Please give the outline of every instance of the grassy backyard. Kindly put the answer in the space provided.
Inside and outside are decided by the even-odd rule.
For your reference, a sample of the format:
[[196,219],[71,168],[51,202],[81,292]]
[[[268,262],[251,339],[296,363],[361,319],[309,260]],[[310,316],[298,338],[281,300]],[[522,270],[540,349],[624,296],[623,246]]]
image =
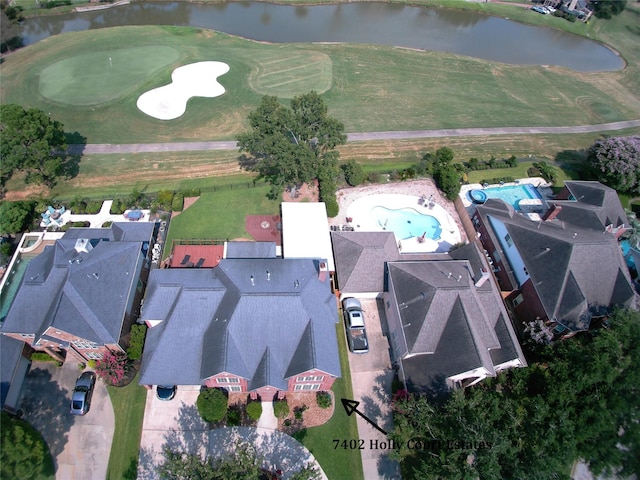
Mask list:
[[109,461],[107,475],[107,480],[120,480],[135,479],[139,453],[140,443],[147,390],[138,384],[138,376],[126,387],[107,387],[113,407],[115,416],[115,429]]
[[339,322],[336,326],[339,345],[342,378],[336,380],[332,388],[336,402],[334,416],[324,425],[303,430],[294,435],[315,457],[322,467],[328,478],[338,480],[342,479],[359,480],[363,478],[362,463],[359,450],[335,449],[332,439],[358,439],[358,433],[355,415],[347,416],[341,403],[341,398],[353,399],[353,395],[346,343],[342,323]]

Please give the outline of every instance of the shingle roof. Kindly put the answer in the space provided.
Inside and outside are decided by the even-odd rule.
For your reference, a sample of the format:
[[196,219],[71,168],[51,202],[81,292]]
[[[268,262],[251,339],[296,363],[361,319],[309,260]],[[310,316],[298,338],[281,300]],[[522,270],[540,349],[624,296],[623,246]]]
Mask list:
[[523,261],[528,274],[549,319],[555,319],[569,329],[575,331],[588,329],[591,314],[602,308],[615,305],[630,306],[634,301],[634,293],[630,281],[629,274],[616,239],[613,235],[592,229],[557,221],[533,222],[509,209],[496,208],[505,203],[500,200],[491,200],[484,206],[479,206],[478,211],[484,218],[491,217],[498,220],[504,224]]
[[490,278],[476,288],[475,284],[482,276],[482,270],[488,268],[476,244],[469,244],[450,253],[449,260],[408,262],[404,261],[391,262],[388,266],[409,350],[408,357],[401,360],[408,389],[422,393],[437,393],[447,389],[446,381],[448,377],[482,367],[492,376],[495,372],[494,367],[518,359],[523,366],[527,364],[497,288]]
[[[199,385],[212,376],[222,373],[231,373],[247,379],[251,390],[267,385],[286,390],[288,378],[314,368],[339,377],[340,371],[335,325],[338,320],[335,298],[332,294],[328,280],[321,282],[318,277],[319,259],[224,259],[217,268],[200,270],[196,279],[192,269],[156,270],[150,275],[148,292],[142,317],[144,321],[163,320],[160,324],[149,329],[143,357],[140,383],[147,384]],[[166,315],[159,319],[159,311]]]
[[[137,280],[136,275],[142,247],[141,231],[147,231],[146,242],[150,240],[153,225],[144,229],[134,227],[135,235],[131,235],[135,240],[126,240],[130,224],[115,225],[112,229],[86,229],[84,237],[79,235],[80,229],[75,229],[69,237],[65,236],[52,245],[45,247],[44,251],[29,263],[18,291],[2,328],[4,332],[35,334],[37,340],[50,326],[101,345],[118,342],[130,293]],[[75,247],[78,238],[90,238],[93,248],[86,252],[78,252]]]
[[575,225],[596,230],[601,230],[610,225],[617,227],[629,222],[615,190],[595,181],[566,181],[565,185],[576,200],[556,200],[555,203],[563,207],[556,219]]
[[0,408],[3,406],[13,380],[15,371],[25,346],[24,342],[5,335],[0,335]]
[[243,242],[237,241],[235,242],[227,242],[226,247],[226,258],[276,258],[276,244],[273,242]]

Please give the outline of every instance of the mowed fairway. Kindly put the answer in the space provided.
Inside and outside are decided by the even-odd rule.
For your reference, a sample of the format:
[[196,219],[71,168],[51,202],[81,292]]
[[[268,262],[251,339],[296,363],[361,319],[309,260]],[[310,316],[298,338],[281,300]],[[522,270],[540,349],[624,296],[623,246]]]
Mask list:
[[[640,44],[636,31],[629,28],[639,16],[638,6],[631,6],[610,24],[598,23],[588,27],[593,35],[609,41],[627,59],[628,67],[618,72],[580,73],[557,67],[507,65],[447,54],[377,46],[308,44],[276,45],[254,42],[207,30],[185,27],[121,27],[55,36],[10,55],[0,67],[0,102],[40,108],[64,123],[67,130],[85,135],[90,143],[134,143],[232,139],[247,126],[246,115],[255,108],[264,94],[279,96],[284,100],[313,89],[323,94],[331,115],[343,121],[348,132],[515,126],[559,126],[593,124],[640,118],[640,86],[639,82]],[[228,64],[231,70],[219,79],[227,92],[216,98],[191,98],[185,114],[176,120],[156,120],[136,109],[136,98],[145,91],[170,83],[171,72],[179,66],[200,61],[220,61]],[[103,76],[110,56],[114,69],[120,69],[111,81]],[[67,76],[67,61],[75,69],[79,78]],[[74,83],[74,89],[63,88],[66,77]],[[126,62],[115,61],[125,51],[130,56]],[[125,63],[136,64],[123,74]],[[167,57],[157,53],[164,51],[171,52]]]

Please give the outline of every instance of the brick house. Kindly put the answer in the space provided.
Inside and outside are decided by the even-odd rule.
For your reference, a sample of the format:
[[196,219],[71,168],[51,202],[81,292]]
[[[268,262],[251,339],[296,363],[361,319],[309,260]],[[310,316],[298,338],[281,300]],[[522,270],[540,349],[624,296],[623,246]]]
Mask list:
[[219,387],[234,392],[248,392],[253,396],[268,400],[285,392],[329,390],[335,379],[341,375],[336,332],[337,314],[336,302],[326,270],[326,260],[269,258],[225,258],[216,268],[155,270],[151,272],[142,317],[148,327],[140,377],[141,385],[166,385]]
[[114,223],[109,229],[97,228],[72,228],[53,245],[45,247],[43,252],[30,261],[1,330],[3,334],[25,342],[36,350],[46,352],[58,359],[71,358],[76,361],[98,360],[108,351],[124,351],[123,337],[127,335],[133,322],[134,298],[142,292],[141,274],[154,230],[154,223]]
[[612,190],[596,182],[567,182],[566,188],[550,203],[550,209],[541,217],[532,219],[500,200],[491,199],[477,209],[472,219],[502,290],[509,293],[507,299],[520,322],[540,320],[554,329],[556,336],[565,337],[589,329],[592,319],[605,315],[614,306],[635,307],[635,293],[617,239],[626,229],[624,212]]

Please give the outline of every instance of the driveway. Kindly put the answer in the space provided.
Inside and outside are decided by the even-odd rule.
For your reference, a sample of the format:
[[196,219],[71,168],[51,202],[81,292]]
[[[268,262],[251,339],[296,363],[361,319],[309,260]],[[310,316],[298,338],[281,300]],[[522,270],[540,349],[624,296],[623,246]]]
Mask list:
[[[349,361],[352,380],[354,399],[360,402],[358,409],[387,432],[393,430],[393,422],[391,410],[391,384],[393,377],[389,352],[389,344],[382,332],[381,315],[382,321],[386,324],[381,300],[371,299],[360,299],[365,317],[365,324],[369,341],[369,352],[365,354],[353,354],[349,352]],[[400,478],[398,463],[388,460],[388,445],[387,438],[359,416],[357,416],[357,423],[360,440],[364,440],[364,448],[361,452],[365,479],[393,479]]]
[[92,399],[90,411],[84,416],[74,416],[69,413],[71,393],[80,374],[77,363],[70,361],[61,367],[56,367],[52,363],[34,362],[28,375],[26,376],[19,407],[24,413],[23,418],[33,425],[43,436],[48,445],[54,460],[57,480],[67,480],[106,479],[107,470],[115,424],[113,408],[106,388],[102,381],[97,380]]

